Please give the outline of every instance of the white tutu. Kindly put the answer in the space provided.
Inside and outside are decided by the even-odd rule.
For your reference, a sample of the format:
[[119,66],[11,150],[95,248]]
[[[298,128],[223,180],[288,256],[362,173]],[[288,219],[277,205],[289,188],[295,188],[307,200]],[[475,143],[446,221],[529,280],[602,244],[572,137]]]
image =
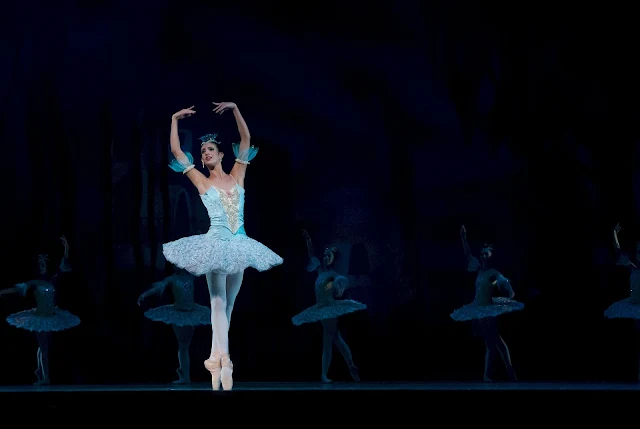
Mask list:
[[181,309],[172,304],[149,309],[144,313],[145,317],[153,321],[167,323],[165,324],[180,326],[186,326],[209,325],[211,322],[211,313],[209,308],[196,304],[190,309]]
[[506,313],[524,310],[524,304],[517,301],[502,297],[492,297],[493,304],[485,305],[480,305],[472,303],[466,305],[452,312],[450,316],[454,321],[467,321],[492,317],[496,317]]
[[49,332],[66,330],[74,327],[80,324],[80,319],[68,311],[57,308],[54,309],[54,314],[43,316],[36,314],[37,308],[23,311],[11,315],[6,318],[7,322],[15,327],[36,332]]
[[230,239],[221,239],[211,234],[203,234],[183,238],[163,245],[163,252],[167,261],[198,276],[211,272],[222,274],[231,274],[243,271],[250,266],[259,271],[264,271],[283,263],[283,259],[261,243],[242,234],[235,235]]
[[342,300],[337,300],[324,304],[317,304],[306,309],[291,319],[294,325],[298,326],[305,323],[311,323],[335,318],[354,312],[367,309],[367,305],[357,301],[346,299]]
[[640,304],[636,304],[632,303],[630,298],[626,298],[626,299],[616,302],[606,309],[604,313],[605,317],[610,318],[619,318],[636,319],[640,319]]

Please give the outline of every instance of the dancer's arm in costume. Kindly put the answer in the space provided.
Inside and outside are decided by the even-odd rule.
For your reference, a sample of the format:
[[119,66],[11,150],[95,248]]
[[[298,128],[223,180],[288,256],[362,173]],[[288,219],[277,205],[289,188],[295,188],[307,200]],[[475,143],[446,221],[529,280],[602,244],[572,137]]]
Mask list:
[[509,280],[500,273],[496,271],[496,273],[490,277],[490,281],[494,286],[498,288],[500,294],[511,299],[515,298],[515,293],[513,289]]
[[190,108],[181,110],[175,113],[172,117],[170,137],[170,145],[171,151],[175,159],[168,166],[176,172],[181,172],[189,178],[200,194],[205,194],[208,190],[207,177],[195,168],[193,156],[188,152],[182,152],[178,129],[178,121],[191,116],[196,113],[192,105]]
[[60,262],[55,273],[51,277],[50,281],[55,285],[58,279],[60,274],[72,271],[71,266],[69,262],[69,245],[67,239],[63,234],[60,239],[64,247],[64,252]]
[[308,256],[309,258],[309,262],[307,266],[307,271],[309,272],[316,271],[320,272],[322,270],[320,260],[316,257],[310,235],[308,233],[306,230],[302,230],[302,234],[306,244]]
[[629,267],[633,269],[637,268],[635,264],[631,262],[629,257],[621,248],[618,238],[618,234],[622,229],[618,223],[613,231],[614,246],[616,253],[617,265]]
[[137,301],[138,306],[140,306],[143,300],[151,296],[161,296],[164,292],[167,286],[172,282],[173,276],[170,276],[158,282],[153,283],[150,289],[141,294]]
[[5,290],[0,290],[0,296],[7,295],[15,293],[19,293],[20,295],[24,297],[28,291],[30,287],[35,286],[37,280],[32,280],[25,283],[20,283],[11,288],[3,289]]
[[465,256],[467,260],[467,271],[474,272],[478,270],[480,266],[479,260],[472,254],[470,247],[467,241],[466,233],[467,233],[466,229],[463,224],[460,231],[460,235],[462,243]]
[[214,102],[215,107],[213,111],[216,113],[221,114],[228,110],[232,110],[236,121],[240,137],[240,143],[233,143],[232,146],[235,157],[235,164],[230,173],[236,180],[239,185],[244,188],[244,181],[247,167],[250,162],[258,153],[258,148],[250,145],[251,136],[247,125],[236,104],[231,102],[226,102],[218,103]]

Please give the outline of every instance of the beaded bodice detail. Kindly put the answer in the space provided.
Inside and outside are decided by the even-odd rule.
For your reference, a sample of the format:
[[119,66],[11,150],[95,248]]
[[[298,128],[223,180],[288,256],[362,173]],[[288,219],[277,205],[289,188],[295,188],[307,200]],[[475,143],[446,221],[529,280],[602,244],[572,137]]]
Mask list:
[[244,189],[236,184],[233,188],[227,191],[221,189],[213,186],[204,194],[200,196],[207,210],[210,220],[210,228],[209,233],[218,233],[222,238],[230,232],[233,235],[244,232]]

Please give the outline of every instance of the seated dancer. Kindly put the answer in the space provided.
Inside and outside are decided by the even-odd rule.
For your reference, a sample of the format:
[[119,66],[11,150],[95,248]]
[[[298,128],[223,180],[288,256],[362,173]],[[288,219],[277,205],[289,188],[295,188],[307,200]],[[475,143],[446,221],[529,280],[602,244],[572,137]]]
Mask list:
[[44,254],[39,255],[38,260],[40,279],[33,280],[18,284],[11,288],[0,291],[0,295],[15,293],[19,293],[24,297],[29,289],[33,289],[36,300],[37,307],[10,315],[6,319],[8,323],[15,327],[35,332],[39,346],[37,352],[37,369],[34,374],[38,377],[34,385],[50,385],[49,368],[49,348],[52,332],[70,329],[80,324],[80,319],[76,316],[55,306],[55,290],[60,273],[72,271],[68,263],[69,247],[66,238],[62,235],[61,240],[64,247],[64,254],[57,271],[51,277],[47,278],[47,268],[48,256]]
[[307,268],[308,272],[317,271],[318,276],[315,282],[315,290],[316,304],[308,308],[292,318],[292,322],[297,326],[306,323],[321,322],[323,330],[322,372],[321,377],[322,382],[327,383],[332,382],[327,376],[332,357],[333,344],[337,346],[348,366],[350,374],[356,382],[360,381],[357,367],[354,364],[349,346],[345,342],[338,328],[338,317],[353,312],[367,309],[366,305],[357,301],[346,299],[335,299],[341,298],[344,292],[350,285],[349,279],[340,275],[332,269],[338,253],[336,247],[325,249],[322,265],[315,256],[310,236],[307,232],[303,230],[303,235],[306,241],[310,262]]
[[[622,230],[619,224],[613,229],[614,245],[617,255],[617,264],[629,268],[630,272],[630,295],[629,297],[614,303],[605,310],[605,317],[610,318],[617,318],[634,319],[637,332],[640,337],[640,269],[637,268],[640,263],[640,241],[636,242],[635,264],[631,261],[629,257],[621,248],[618,238],[618,233]],[[638,351],[638,381],[640,381],[640,348]]]
[[140,295],[137,302],[140,307],[143,300],[152,295],[161,296],[170,284],[175,304],[165,305],[147,310],[144,314],[149,320],[165,323],[171,325],[178,342],[178,357],[179,367],[177,371],[179,378],[173,383],[180,384],[190,384],[190,359],[189,350],[196,325],[210,325],[211,314],[210,309],[194,302],[194,277],[187,271],[174,266],[175,273],[152,285],[150,289]]
[[[521,311],[525,305],[512,299],[515,295],[508,279],[495,269],[490,267],[493,249],[490,245],[485,245],[480,252],[480,261],[472,255],[466,236],[466,230],[463,224],[460,231],[464,252],[468,262],[467,271],[478,273],[475,284],[476,292],[474,301],[454,311],[450,316],[454,321],[473,321],[475,331],[483,337],[486,347],[484,377],[484,382],[492,382],[490,374],[496,354],[499,354],[506,367],[508,376],[511,381],[516,381],[516,375],[512,365],[508,347],[499,333],[498,327],[497,316],[510,312]],[[492,297],[495,288],[509,297]]]
[[202,137],[200,150],[202,167],[209,175],[204,174],[195,168],[193,155],[181,150],[178,129],[178,121],[195,114],[193,107],[181,110],[172,116],[170,140],[171,150],[175,158],[168,166],[174,171],[183,173],[197,189],[210,218],[210,228],[206,234],[191,236],[164,244],[163,252],[167,261],[197,276],[205,274],[210,296],[212,332],[212,344],[210,357],[203,363],[212,376],[212,388],[217,391],[222,383],[223,390],[231,390],[233,385],[233,365],[230,358],[228,332],[234,303],[241,286],[245,268],[252,267],[259,271],[264,271],[283,263],[283,259],[261,243],[248,237],[244,227],[245,175],[248,164],[257,154],[258,148],[251,146],[249,130],[236,104],[229,102],[215,103],[214,112],[221,114],[230,109],[235,117],[241,140],[232,146],[235,157],[235,163],[230,174],[225,173],[221,164],[224,154],[220,149],[221,144],[217,139],[217,134],[209,134]]

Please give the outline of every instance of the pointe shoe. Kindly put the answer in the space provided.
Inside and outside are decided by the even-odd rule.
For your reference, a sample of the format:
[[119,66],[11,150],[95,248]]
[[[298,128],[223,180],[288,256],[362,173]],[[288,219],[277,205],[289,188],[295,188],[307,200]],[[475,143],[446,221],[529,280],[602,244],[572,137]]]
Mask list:
[[216,355],[211,357],[204,361],[204,365],[207,370],[211,373],[212,377],[212,389],[215,391],[219,390],[221,381],[221,368],[220,357]]
[[221,381],[223,389],[226,391],[232,390],[233,384],[233,380],[232,376],[233,370],[233,364],[228,354],[223,354],[221,357]]
[[349,367],[349,370],[350,374],[355,382],[359,384],[360,380],[358,369],[355,365],[353,365]]
[[321,382],[327,384],[332,383],[332,380],[327,377],[328,376],[322,375],[321,378]]

